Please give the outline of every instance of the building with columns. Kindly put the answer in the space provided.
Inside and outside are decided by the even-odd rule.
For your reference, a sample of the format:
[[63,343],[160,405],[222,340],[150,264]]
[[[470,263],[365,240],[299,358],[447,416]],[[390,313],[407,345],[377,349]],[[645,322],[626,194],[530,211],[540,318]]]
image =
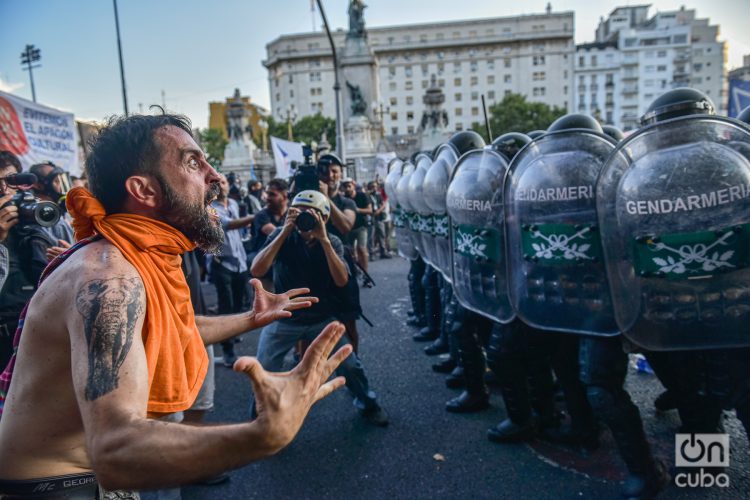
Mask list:
[[[450,131],[468,129],[475,122],[482,122],[481,95],[485,95],[488,106],[500,101],[506,93],[523,93],[530,100],[573,110],[574,12],[553,12],[548,8],[546,13],[519,16],[367,28],[369,44],[376,58],[380,103],[369,103],[368,119],[379,128],[381,124],[387,136],[417,135],[424,109],[423,97],[434,74],[446,97],[444,108],[447,112]],[[268,72],[272,116],[278,120],[286,120],[289,115],[299,117],[319,113],[335,118],[334,77],[330,47],[324,32],[283,35],[266,45],[267,56],[263,63]],[[338,30],[332,34],[339,53],[345,45],[346,30]]]

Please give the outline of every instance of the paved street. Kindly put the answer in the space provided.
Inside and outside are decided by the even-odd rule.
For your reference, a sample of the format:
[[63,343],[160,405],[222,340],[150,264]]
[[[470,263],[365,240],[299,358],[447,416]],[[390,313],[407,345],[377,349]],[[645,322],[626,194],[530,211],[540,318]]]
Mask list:
[[[362,291],[366,315],[376,324],[373,329],[360,322],[362,359],[376,393],[391,417],[391,426],[377,429],[364,423],[352,407],[349,395],[343,389],[316,405],[296,440],[277,457],[233,471],[231,481],[220,486],[183,488],[184,499],[307,498],[345,499],[391,498],[618,498],[618,479],[624,474],[610,437],[604,434],[602,449],[587,457],[545,444],[500,446],[486,441],[485,431],[505,417],[500,394],[493,393],[491,410],[471,415],[456,415],[445,412],[444,403],[458,393],[445,387],[442,376],[429,370],[434,360],[422,352],[423,345],[411,341],[412,329],[403,325],[408,307],[406,275],[409,266],[401,258],[371,263],[371,272],[378,286]],[[725,423],[731,438],[730,488],[683,490],[672,485],[660,498],[742,498],[750,491],[749,455],[746,437],[732,414]],[[656,415],[651,402],[661,389],[653,376],[631,373],[628,380],[658,454],[673,463],[674,457],[673,430],[679,425],[676,415]],[[208,420],[216,422],[235,422],[247,419],[250,388],[247,378],[217,364],[216,408]],[[241,354],[254,354],[258,333],[250,333],[238,347]]]

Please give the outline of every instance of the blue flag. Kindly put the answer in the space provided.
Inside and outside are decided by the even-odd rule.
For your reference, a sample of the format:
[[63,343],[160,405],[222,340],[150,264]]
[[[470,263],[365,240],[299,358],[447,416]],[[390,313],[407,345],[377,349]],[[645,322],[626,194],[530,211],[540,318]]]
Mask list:
[[746,81],[738,79],[733,79],[729,81],[729,92],[728,115],[730,117],[737,117],[741,111],[750,105],[750,81]]

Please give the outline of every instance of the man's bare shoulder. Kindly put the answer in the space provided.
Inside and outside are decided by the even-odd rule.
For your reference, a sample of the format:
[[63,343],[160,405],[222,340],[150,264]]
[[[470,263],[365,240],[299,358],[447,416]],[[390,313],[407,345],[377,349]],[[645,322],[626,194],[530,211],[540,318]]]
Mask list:
[[84,246],[75,252],[46,279],[37,293],[40,297],[51,296],[66,301],[75,300],[78,293],[89,283],[93,281],[101,283],[112,280],[115,284],[120,281],[132,284],[139,288],[143,287],[142,279],[136,269],[112,243],[102,239]]

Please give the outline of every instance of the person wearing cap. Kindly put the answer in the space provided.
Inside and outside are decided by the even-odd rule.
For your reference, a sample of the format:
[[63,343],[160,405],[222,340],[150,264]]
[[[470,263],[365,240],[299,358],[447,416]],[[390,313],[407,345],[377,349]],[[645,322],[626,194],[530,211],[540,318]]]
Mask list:
[[[335,320],[336,310],[336,293],[348,284],[350,277],[344,258],[344,249],[341,240],[336,236],[328,233],[326,223],[331,213],[331,205],[327,197],[318,191],[307,190],[299,193],[293,200],[284,224],[269,235],[264,246],[252,261],[251,272],[256,277],[265,275],[272,268],[275,289],[293,288],[310,288],[310,294],[319,300],[310,307],[291,318],[285,318],[263,329],[259,341],[257,358],[266,369],[273,372],[282,370],[285,356],[299,340],[312,340],[321,328]],[[338,374],[345,376],[347,386],[355,397],[354,404],[365,420],[374,425],[383,426],[389,424],[387,415],[377,402],[375,394],[369,389],[369,384],[361,362],[353,352],[339,367]],[[342,338],[339,343],[344,346],[347,342]]]
[[[369,255],[368,250],[368,226],[373,212],[372,203],[368,195],[361,191],[357,190],[356,182],[351,178],[346,178],[341,183],[345,196],[354,201],[356,208],[356,218],[348,239],[353,248],[358,262],[366,274],[368,270]],[[364,276],[363,286],[371,287],[373,283]]]
[[[65,208],[65,195],[71,186],[69,175],[65,170],[51,162],[47,161],[31,166],[29,171],[37,177],[38,181],[33,185],[32,190],[35,196],[41,200],[59,204],[61,209]],[[66,217],[61,217],[56,224],[48,228],[42,228],[50,237],[52,242],[46,250],[45,257],[48,262],[75,243],[73,228]]]

